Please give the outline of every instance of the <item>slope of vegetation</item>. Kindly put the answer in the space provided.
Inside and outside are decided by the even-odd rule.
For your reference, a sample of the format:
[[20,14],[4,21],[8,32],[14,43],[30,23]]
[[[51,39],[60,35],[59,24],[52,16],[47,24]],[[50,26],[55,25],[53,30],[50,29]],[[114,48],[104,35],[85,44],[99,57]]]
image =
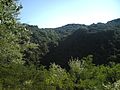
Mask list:
[[[70,24],[57,28],[52,28],[51,31],[56,33],[53,35],[55,36],[53,40],[52,38],[52,41],[57,43],[57,45],[56,46],[52,45],[52,47],[50,47],[47,45],[49,48],[47,53],[43,55],[43,58],[41,59],[41,63],[45,65],[50,65],[51,62],[56,62],[54,63],[59,64],[62,66],[66,67],[66,66],[68,62],[71,57],[77,58],[77,57],[81,58],[90,54],[92,54],[94,57],[94,61],[92,61],[96,64],[106,64],[110,62],[110,61],[119,62],[120,44],[120,19],[117,19],[110,21],[105,24],[103,23],[93,24],[88,26],[84,25],[76,24]],[[41,38],[42,34],[38,34],[39,38]],[[46,31],[49,29],[45,29],[42,31]],[[48,42],[51,40],[45,40]],[[46,34],[49,36],[50,33]],[[37,38],[36,40],[41,40]],[[41,29],[38,30],[41,31]],[[73,29],[70,29],[71,28]],[[34,39],[34,36],[33,37]]]
[[[36,26],[26,25],[27,24],[22,24],[17,20],[17,16],[21,7],[19,4],[18,0],[0,0],[0,90],[120,90],[120,76],[119,51],[120,45],[119,47],[120,38],[119,29],[120,31],[119,23],[119,19],[111,21],[106,24],[98,23],[100,24],[94,24],[90,26],[82,25],[66,25],[61,32],[61,28],[49,29],[40,29]],[[48,67],[42,65],[43,62],[48,64],[51,63]],[[70,59],[71,55],[74,57]],[[92,53],[94,55],[88,55]],[[76,58],[78,57],[83,59]],[[67,64],[67,68],[66,65],[64,65]]]

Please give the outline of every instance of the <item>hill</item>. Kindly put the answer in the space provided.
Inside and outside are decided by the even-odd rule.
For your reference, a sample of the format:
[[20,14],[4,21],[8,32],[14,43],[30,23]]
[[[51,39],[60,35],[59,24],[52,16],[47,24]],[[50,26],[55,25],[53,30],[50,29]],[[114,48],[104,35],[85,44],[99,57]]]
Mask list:
[[76,58],[78,57],[79,58],[89,55],[93,55],[94,57],[94,61],[92,61],[96,64],[106,64],[112,60],[114,60],[116,62],[120,62],[119,60],[120,56],[120,23],[120,19],[118,19],[110,21],[105,24],[101,23],[93,24],[89,26],[85,26],[84,28],[79,28],[79,29],[74,31],[71,35],[67,36],[64,40],[60,42],[58,46],[53,49],[48,53],[44,56],[43,64],[47,65],[51,62],[54,62],[62,66],[66,66],[68,62],[71,57]]
[[26,25],[29,30],[33,33],[31,39],[31,40],[33,43],[37,43],[39,46],[39,48],[33,52],[38,52],[31,55],[31,54],[27,54],[27,58],[31,56],[31,59],[29,60],[34,61],[33,55],[35,55],[34,57],[38,57],[36,61],[40,62],[45,65],[49,65],[49,64],[54,62],[64,67],[66,67],[68,62],[69,61],[71,57],[76,58],[80,58],[89,55],[93,55],[94,57],[94,61],[92,61],[96,64],[106,64],[112,60],[113,60],[116,62],[120,62],[119,60],[120,56],[119,54],[120,52],[120,19],[114,19],[116,20],[109,21],[106,23],[100,23],[88,25],[80,24],[68,24],[64,26],[56,28],[41,28],[41,29],[36,26],[32,25]]

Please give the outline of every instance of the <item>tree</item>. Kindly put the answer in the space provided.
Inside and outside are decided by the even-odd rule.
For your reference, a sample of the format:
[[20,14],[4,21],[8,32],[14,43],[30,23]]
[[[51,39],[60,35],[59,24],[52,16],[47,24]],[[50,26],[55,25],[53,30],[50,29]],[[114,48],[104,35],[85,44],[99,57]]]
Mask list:
[[62,69],[58,64],[57,66],[54,62],[53,64],[51,64],[49,69],[48,76],[46,79],[46,83],[49,85],[53,86],[57,89],[55,90],[62,90],[60,89],[66,90],[67,89],[71,90],[71,89],[73,86],[72,80],[70,78],[68,74],[65,69]]
[[29,49],[31,45],[32,46],[30,42],[29,42],[30,40],[30,36],[29,38],[30,33],[26,28],[19,23],[17,19],[19,18],[17,18],[20,8],[21,10],[21,5],[19,5],[18,0],[0,0],[0,65],[1,63],[3,66],[3,62],[4,64],[12,62],[23,63],[23,53],[25,49],[29,47]]
[[[29,48],[33,48],[34,46],[34,44],[30,43],[30,33],[23,25],[18,22],[18,17],[19,11],[21,8],[21,4],[20,6],[18,0],[0,0],[0,77],[0,83],[3,88],[14,87],[20,85],[22,86],[23,82],[21,85],[20,79],[23,80],[20,77],[24,78],[24,71],[22,69],[26,70],[24,69],[27,67],[24,67],[24,60],[23,55],[24,57],[24,51]],[[24,80],[23,81],[24,83]]]

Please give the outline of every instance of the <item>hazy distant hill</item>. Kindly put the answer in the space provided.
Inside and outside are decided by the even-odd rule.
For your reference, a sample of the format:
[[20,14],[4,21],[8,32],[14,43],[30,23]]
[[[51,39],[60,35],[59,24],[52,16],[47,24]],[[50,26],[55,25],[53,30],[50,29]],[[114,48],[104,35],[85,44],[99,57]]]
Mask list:
[[114,27],[115,26],[120,27],[120,18],[116,19],[115,19],[107,22],[108,27],[109,26],[113,26]]

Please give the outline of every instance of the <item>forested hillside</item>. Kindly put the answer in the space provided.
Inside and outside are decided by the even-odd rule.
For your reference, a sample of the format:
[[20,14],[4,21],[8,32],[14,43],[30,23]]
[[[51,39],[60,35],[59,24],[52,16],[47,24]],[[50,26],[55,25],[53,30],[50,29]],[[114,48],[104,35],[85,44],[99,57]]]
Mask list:
[[108,22],[104,24],[104,23],[93,24],[88,26],[83,24],[69,24],[61,27],[55,28],[46,28],[42,29],[34,25],[23,24],[18,21],[19,10],[23,7],[20,5],[18,0],[0,0],[0,90],[120,90],[120,19],[116,19]]
[[[54,63],[58,64],[64,67],[66,67],[68,62],[71,57],[74,58],[80,58],[84,57],[88,55],[93,55],[94,60],[92,61],[96,64],[106,64],[110,62],[110,61],[119,62],[120,62],[119,60],[120,56],[119,57],[120,49],[120,19],[114,19],[116,20],[109,21],[106,23],[100,23],[89,25],[73,24],[69,24],[61,27],[55,28],[51,28],[39,29],[37,26],[27,25],[32,32],[32,41],[38,44],[44,48],[39,49],[42,50],[44,49],[44,51],[40,52],[40,51],[37,53],[43,53],[45,54],[41,56],[41,58],[40,62],[45,65],[49,65],[51,62]],[[40,33],[40,32],[44,32],[45,33]],[[45,45],[40,45],[43,44]],[[40,55],[39,56],[40,58]]]

